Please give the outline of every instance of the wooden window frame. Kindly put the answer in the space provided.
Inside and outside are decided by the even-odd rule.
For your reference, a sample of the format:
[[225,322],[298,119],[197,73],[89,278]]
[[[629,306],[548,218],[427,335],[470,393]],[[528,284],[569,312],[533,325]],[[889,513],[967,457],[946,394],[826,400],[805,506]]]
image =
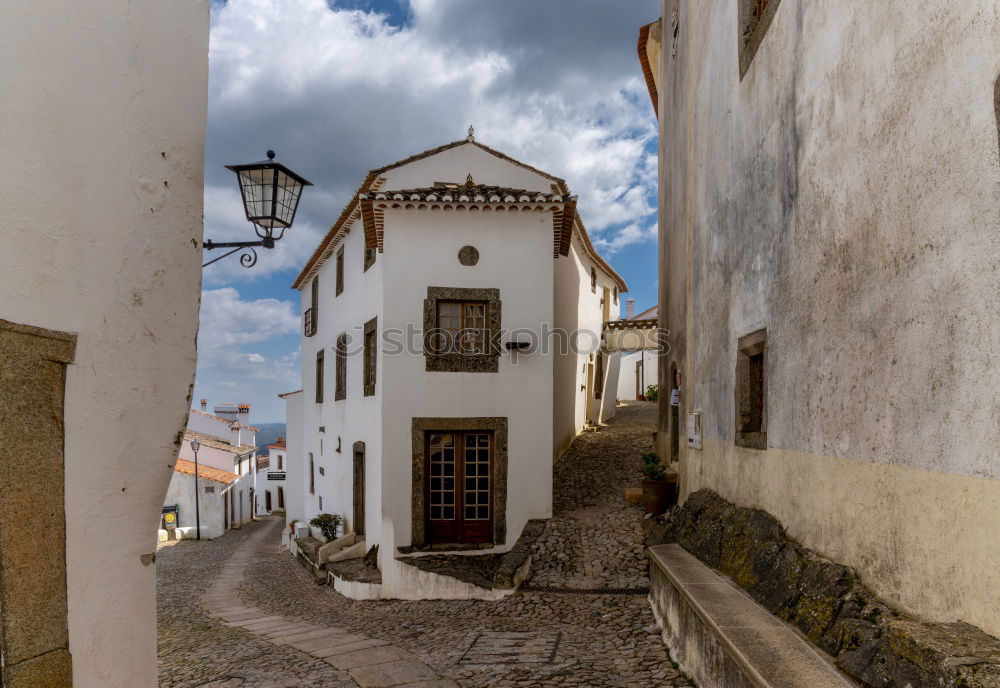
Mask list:
[[364,247],[364,257],[363,262],[364,266],[363,271],[367,272],[369,268],[375,264],[378,251],[376,247],[370,247],[366,244]]
[[324,399],[324,368],[325,350],[320,348],[316,355],[316,360],[315,381],[316,385],[315,402],[318,403],[323,403]]
[[347,385],[346,381],[347,377],[347,334],[343,333],[338,336],[336,343],[335,356],[335,401],[344,400],[347,396]]
[[364,326],[364,355],[363,378],[363,392],[364,396],[374,396],[377,382],[377,356],[378,352],[377,329],[377,317],[368,321]]
[[[497,373],[499,369],[501,319],[502,309],[499,289],[490,288],[427,287],[427,297],[424,301],[424,355],[427,372],[454,372]],[[485,304],[485,326],[487,345],[483,353],[462,353],[454,351],[440,351],[441,346],[437,305],[442,302]]]
[[344,273],[345,269],[344,256],[344,248],[342,245],[337,252],[336,257],[336,282],[335,295],[338,296],[343,293],[345,277]]
[[[435,329],[441,334],[448,332],[447,349],[439,352],[443,354],[480,355],[487,353],[489,345],[489,302],[481,300],[449,300],[443,299],[436,302],[436,312]],[[459,306],[458,316],[459,326],[457,330],[442,327],[441,320],[441,312],[442,306]],[[482,337],[479,343],[481,350],[471,351],[462,350],[463,345],[462,334],[473,329],[482,333]],[[467,323],[467,318],[482,318],[483,328],[472,328]],[[467,307],[483,307],[482,315],[471,316],[467,312]]]

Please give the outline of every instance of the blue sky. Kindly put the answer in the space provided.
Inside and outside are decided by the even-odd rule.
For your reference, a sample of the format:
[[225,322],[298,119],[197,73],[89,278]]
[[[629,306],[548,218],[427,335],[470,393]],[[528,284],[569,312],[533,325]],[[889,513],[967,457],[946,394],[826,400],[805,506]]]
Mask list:
[[657,259],[655,235],[656,144],[655,120],[634,49],[639,26],[658,17],[659,0],[635,0],[626,3],[584,0],[230,0],[213,4],[208,132],[206,138],[205,237],[217,240],[249,239],[252,229],[243,216],[234,176],[223,165],[261,159],[267,147],[278,151],[278,159],[316,184],[304,193],[295,225],[273,251],[260,251],[257,266],[244,270],[232,256],[205,269],[195,399],[250,403],[252,422],[283,422],[283,405],[275,395],[298,388],[299,298],[290,286],[297,272],[367,170],[463,136],[472,123],[480,141],[565,179],[580,198],[580,211],[599,250],[628,283],[638,311],[655,304]]

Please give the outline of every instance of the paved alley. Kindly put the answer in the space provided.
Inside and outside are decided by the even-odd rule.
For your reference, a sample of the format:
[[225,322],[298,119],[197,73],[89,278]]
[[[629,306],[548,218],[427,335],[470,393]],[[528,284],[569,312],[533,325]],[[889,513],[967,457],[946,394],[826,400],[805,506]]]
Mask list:
[[[160,686],[164,688],[268,688],[405,685],[435,688],[454,686],[579,686],[640,688],[689,685],[675,669],[663,647],[644,594],[564,594],[524,591],[500,601],[353,601],[311,581],[311,577],[278,546],[280,521],[269,519],[209,543],[184,542],[159,551]],[[555,467],[555,513],[535,548],[530,586],[587,589],[624,588],[633,593],[647,584],[639,508],[623,506],[622,487],[638,483],[640,455],[651,448],[655,406],[632,402],[600,432],[581,436]],[[386,658],[366,669],[364,663]]]

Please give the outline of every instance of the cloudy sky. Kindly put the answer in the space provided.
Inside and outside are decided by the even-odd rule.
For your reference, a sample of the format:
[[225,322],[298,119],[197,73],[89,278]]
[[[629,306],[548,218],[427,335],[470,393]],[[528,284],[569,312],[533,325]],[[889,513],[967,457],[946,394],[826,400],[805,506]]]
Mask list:
[[627,281],[638,310],[654,304],[656,296],[655,206],[656,170],[655,119],[635,52],[638,27],[658,17],[658,0],[218,0],[213,4],[210,58],[209,124],[206,141],[205,236],[217,241],[248,239],[252,229],[245,220],[234,176],[222,165],[260,160],[268,147],[277,150],[278,159],[316,184],[305,191],[294,226],[272,251],[260,251],[257,266],[244,270],[233,256],[205,269],[195,398],[252,404],[252,422],[282,422],[285,410],[275,394],[299,388],[299,297],[291,282],[367,170],[463,137],[470,123],[475,128],[477,140],[563,178],[579,196],[581,214],[599,250]]

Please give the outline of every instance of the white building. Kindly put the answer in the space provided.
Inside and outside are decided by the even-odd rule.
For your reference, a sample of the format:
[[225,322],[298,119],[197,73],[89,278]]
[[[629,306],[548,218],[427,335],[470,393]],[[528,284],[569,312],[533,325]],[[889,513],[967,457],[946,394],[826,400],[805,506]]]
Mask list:
[[[199,522],[201,539],[208,540],[222,536],[232,525],[231,504],[235,504],[235,497],[239,476],[234,473],[198,463],[197,472],[197,486],[195,477],[196,469],[194,462],[178,458],[164,502],[164,512],[172,508],[176,514],[176,530],[180,537],[191,539],[197,537]],[[195,506],[195,496],[197,492],[199,501],[197,512]],[[161,537],[168,536],[161,526]]]
[[256,514],[263,515],[285,510],[285,492],[287,448],[284,437],[279,437],[274,444],[268,446],[268,457],[257,456],[257,473],[258,484]]
[[[618,380],[617,397],[621,400],[634,400],[642,398],[646,395],[649,386],[658,384],[658,370],[657,366],[658,352],[652,349],[643,349],[621,354],[620,371]],[[656,321],[658,316],[658,306],[654,306],[636,315],[632,313],[632,299],[628,299],[626,303],[626,311],[625,320],[632,321]]]
[[[178,458],[164,504],[164,508],[177,507],[179,531],[183,537],[195,537],[194,490],[193,470],[196,458],[190,442],[197,440],[200,444],[197,456],[200,479],[203,470],[217,477],[216,482],[226,485],[217,489],[210,483],[201,487],[202,514],[206,507],[213,513],[219,512],[219,527],[211,529],[208,536],[202,520],[201,539],[211,539],[221,535],[230,528],[238,528],[253,519],[256,493],[256,455],[255,436],[257,428],[241,424],[249,413],[249,404],[233,405],[215,406],[216,411],[231,407],[236,410],[226,416],[210,414],[202,410],[190,409],[187,429],[178,451]],[[207,403],[202,399],[202,409]]]
[[289,520],[307,520],[322,512],[343,514],[348,529],[378,548],[384,596],[420,596],[409,586],[397,560],[406,551],[449,545],[496,552],[511,548],[527,520],[551,516],[552,462],[590,422],[597,423],[615,413],[615,394],[602,394],[608,377],[617,390],[617,367],[598,352],[603,322],[611,319],[626,284],[594,250],[565,182],[467,138],[370,172],[293,284],[301,293],[304,327],[301,341],[303,389],[287,395]]

